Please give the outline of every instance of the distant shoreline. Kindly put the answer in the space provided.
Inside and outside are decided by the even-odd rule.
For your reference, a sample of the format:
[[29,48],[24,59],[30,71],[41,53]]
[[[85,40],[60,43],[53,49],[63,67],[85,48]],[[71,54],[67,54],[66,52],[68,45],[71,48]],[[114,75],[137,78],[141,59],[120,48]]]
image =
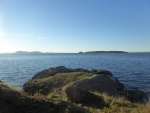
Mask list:
[[[40,51],[32,51],[32,52],[28,52],[28,51],[18,51],[12,54],[57,54],[57,53],[50,53],[50,52],[46,52],[46,53],[43,52],[40,52]],[[128,52],[124,52],[124,51],[87,51],[87,52],[79,52],[79,53],[128,53]],[[58,53],[58,54],[63,54],[63,53]],[[65,53],[64,54],[65,54]],[[69,53],[68,53],[69,54]],[[71,53],[70,54],[71,54]]]
[[[39,51],[27,52],[27,51],[18,51],[12,54],[65,54],[65,53],[49,53],[47,52],[47,53],[39,52]],[[87,52],[79,52],[79,53],[128,53],[128,52],[124,52],[124,51],[87,51]],[[67,53],[66,53],[67,54]],[[68,54],[69,54],[69,53]],[[70,53],[71,54],[71,53]]]
[[63,53],[55,52],[47,52],[33,51],[30,52],[26,51],[16,51],[18,52],[14,52],[10,53],[12,52],[0,53],[0,55],[4,54],[8,55],[6,54],[10,55],[8,54],[13,55],[13,54],[22,55],[31,55],[29,54],[33,55],[34,53],[34,55],[43,54],[94,54],[107,53],[150,53],[150,52],[133,52],[119,51],[90,51],[84,52],[80,51],[82,52],[73,53],[69,53],[61,52]]
[[127,53],[129,52],[121,51],[89,51],[85,52],[78,52],[81,53]]

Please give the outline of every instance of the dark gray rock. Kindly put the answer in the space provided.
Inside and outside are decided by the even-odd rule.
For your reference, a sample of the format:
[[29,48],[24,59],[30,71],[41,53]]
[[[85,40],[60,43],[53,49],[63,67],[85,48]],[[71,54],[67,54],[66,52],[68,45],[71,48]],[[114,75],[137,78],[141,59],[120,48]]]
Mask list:
[[33,76],[32,79],[37,79],[46,78],[46,77],[55,75],[57,73],[67,72],[69,70],[67,68],[63,66],[61,66],[54,68],[50,68],[42,71]]
[[125,93],[124,93],[126,98],[132,102],[136,102],[143,103],[149,102],[147,101],[149,100],[147,95],[145,95],[147,94],[141,91],[135,90],[126,90]]
[[104,70],[95,69],[91,69],[90,72],[90,73],[97,74],[102,74],[110,76],[114,76],[113,75],[111,72]]
[[[88,79],[84,79],[73,83],[72,85],[68,87],[71,91],[72,88],[72,90],[74,89],[76,90],[76,93],[72,93],[75,91],[69,92],[72,94],[68,94],[68,92],[66,92],[68,96],[69,95],[76,95],[81,93],[77,93],[77,91],[82,91],[80,90],[91,92],[89,91],[93,92],[106,93],[109,95],[113,95],[114,96],[118,94],[118,90],[123,89],[124,89],[124,88],[123,84],[119,83],[117,79],[114,77],[102,75],[97,75]],[[76,99],[79,99],[79,97],[75,96],[73,96],[78,98]],[[76,100],[75,98],[73,99]],[[67,88],[66,90],[68,90]]]
[[70,87],[66,89],[67,96],[68,100],[74,103],[81,103],[85,105],[95,105],[100,107],[101,108],[108,106],[105,102],[102,97],[95,95],[93,93],[86,91],[82,90],[78,88],[72,87]]

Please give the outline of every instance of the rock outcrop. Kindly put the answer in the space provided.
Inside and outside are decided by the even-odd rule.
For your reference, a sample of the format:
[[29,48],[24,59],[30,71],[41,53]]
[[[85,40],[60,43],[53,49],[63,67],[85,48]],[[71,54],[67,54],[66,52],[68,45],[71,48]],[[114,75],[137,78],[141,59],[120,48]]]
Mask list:
[[[92,102],[97,100],[98,101],[102,103],[103,103],[101,99],[101,102],[100,99],[99,99],[94,96],[93,96],[91,92],[102,93],[106,93],[111,96],[115,96],[120,94],[117,92],[124,91],[124,87],[121,83],[120,84],[116,78],[104,75],[94,75],[93,77],[89,78],[74,82],[74,83],[66,88],[67,99],[71,101],[72,102],[81,103],[88,102],[86,103]],[[92,96],[87,96],[90,95]]]
[[38,79],[45,78],[51,76],[53,76],[58,73],[62,73],[73,72],[87,72],[95,74],[103,74],[107,75],[112,76],[112,73],[108,71],[104,70],[98,70],[96,69],[88,70],[80,68],[75,69],[67,68],[63,66],[58,66],[60,67],[46,69],[38,73],[31,78],[34,79]]
[[[97,107],[101,109],[111,106],[111,100],[110,102],[106,102],[106,101],[101,94],[105,93],[110,96],[114,97],[118,96],[118,95],[126,98],[132,102],[143,102],[147,100],[146,94],[145,93],[141,91],[129,90],[125,88],[123,84],[119,82],[117,78],[113,77],[112,73],[108,71],[96,69],[88,70],[80,68],[74,69],[67,68],[63,66],[61,66],[54,68],[50,68],[36,74],[32,79],[25,83],[23,87],[23,91],[18,90],[18,89],[11,86],[10,86],[4,82],[0,81],[0,113],[56,113],[91,113],[83,108],[76,105],[88,106],[91,106],[92,108]],[[40,95],[40,97],[35,95]],[[72,103],[77,103],[77,105],[76,104]]]
[[147,94],[141,91],[135,90],[130,90],[126,89],[124,93],[124,96],[129,100],[132,102],[136,102],[143,103],[149,102],[147,101],[149,100],[147,95],[145,95]]
[[[33,76],[32,80],[28,81],[24,86],[23,88],[25,92],[26,92],[33,95],[34,93],[39,92],[44,95],[47,95],[53,92],[55,92],[59,93],[60,98],[62,99],[61,94],[65,95],[66,95],[67,100],[71,100],[69,101],[74,102],[80,103],[79,102],[83,103],[83,99],[84,101],[86,100],[88,101],[86,96],[84,95],[91,95],[91,98],[92,96],[91,92],[105,93],[111,96],[115,96],[117,95],[126,97],[129,100],[133,102],[142,102],[146,97],[145,93],[138,91],[132,91],[125,88],[123,84],[119,82],[117,78],[113,77],[113,75],[111,72],[104,70],[94,69],[88,70],[79,68],[77,69],[73,69],[67,68],[63,66],[61,66],[54,68],[50,68],[38,73],[34,76]],[[94,99],[93,100],[95,99],[95,96],[93,96]]]
[[[103,75],[94,75],[93,77],[86,79],[81,80],[73,83],[71,86],[66,89],[68,90],[74,88],[78,89],[92,92],[107,93],[108,95],[112,95],[114,96],[118,94],[118,91],[123,90],[124,90],[124,86],[121,83],[120,84],[116,78],[108,76],[101,74]],[[70,95],[74,95],[73,93]]]
[[110,106],[106,103],[105,103],[104,99],[101,97],[96,95],[91,92],[85,90],[74,88],[76,87],[70,87],[68,88],[67,88],[66,92],[67,96],[67,100],[72,102],[75,103],[80,103],[84,105],[92,106],[93,105],[97,105],[95,104],[99,105],[99,108],[104,108],[102,107]]

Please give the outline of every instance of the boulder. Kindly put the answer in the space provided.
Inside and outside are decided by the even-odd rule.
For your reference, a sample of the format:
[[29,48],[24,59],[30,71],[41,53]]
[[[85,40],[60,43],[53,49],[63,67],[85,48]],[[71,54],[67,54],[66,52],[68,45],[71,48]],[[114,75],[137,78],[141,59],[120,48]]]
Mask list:
[[67,72],[68,71],[66,67],[62,66],[61,66],[54,68],[50,68],[42,71],[33,76],[32,79],[39,79],[44,78],[55,75],[57,73]]
[[92,69],[88,72],[95,74],[102,74],[110,76],[114,76],[113,75],[110,71],[97,69]]
[[102,108],[108,106],[105,102],[102,97],[96,95],[88,91],[79,89],[80,88],[72,87],[68,87],[66,90],[67,98],[68,100],[74,103],[81,103],[85,105],[91,106],[92,105],[98,106],[98,104],[100,108]]
[[132,102],[144,103],[148,102],[149,98],[148,100],[148,97],[144,92],[136,90],[125,90],[125,93],[124,94],[126,98]]
[[[124,85],[119,82],[117,78],[111,76],[101,75],[95,75],[95,76],[88,79],[86,79],[75,82],[71,85],[66,88],[66,91],[67,99],[71,101],[72,102],[77,102],[75,103],[81,102],[82,104],[84,100],[86,103],[86,100],[89,101],[93,100],[94,103],[94,99],[96,99],[94,96],[90,94],[89,94],[90,92],[105,93],[111,96],[115,96],[120,95],[118,96],[123,96],[127,99],[132,102],[145,103],[148,101],[148,97],[147,96],[144,92],[135,90],[129,90],[124,87]],[[100,103],[101,102],[100,99],[97,99]],[[92,96],[88,96],[90,95]],[[88,98],[90,97],[90,99]]]
[[67,99],[72,102],[81,103],[85,103],[83,102],[87,103],[94,102],[98,103],[96,102],[104,103],[102,99],[101,98],[96,96],[91,93],[92,92],[103,93],[107,93],[109,95],[113,96],[117,95],[119,91],[118,90],[122,89],[123,91],[124,87],[121,83],[119,83],[117,79],[113,77],[104,75],[96,75],[90,78],[86,79],[85,79],[78,81],[74,82],[73,84],[68,86],[66,89],[66,91]]

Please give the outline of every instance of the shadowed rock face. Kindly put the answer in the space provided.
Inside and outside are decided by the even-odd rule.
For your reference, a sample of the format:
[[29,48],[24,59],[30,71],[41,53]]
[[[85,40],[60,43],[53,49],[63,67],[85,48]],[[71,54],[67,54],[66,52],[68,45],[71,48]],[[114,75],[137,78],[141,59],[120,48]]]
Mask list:
[[91,99],[87,98],[88,93],[85,92],[91,92],[106,93],[111,96],[120,95],[125,97],[132,102],[138,102],[142,103],[148,101],[148,99],[145,93],[141,91],[138,91],[125,89],[124,85],[119,82],[116,78],[103,75],[97,75],[95,76],[90,78],[75,82],[73,84],[66,88],[66,92],[68,99],[69,100],[75,102],[75,101],[79,102],[80,100],[82,103],[83,99],[84,101],[89,100],[95,100],[95,97],[91,96],[89,96],[90,98]]
[[126,98],[132,102],[135,102],[144,103],[148,102],[148,98],[146,94],[145,93],[141,91],[131,90],[125,90],[125,93],[124,94]]
[[98,101],[102,104],[100,105],[104,105],[106,106],[102,99],[96,97],[95,95],[91,94],[91,92],[103,93],[107,93],[108,95],[115,96],[120,94],[117,92],[124,91],[125,88],[124,87],[121,83],[119,83],[117,79],[111,76],[107,76],[102,74],[99,75],[94,75],[93,77],[74,82],[73,84],[68,86],[65,91],[66,91],[67,97],[67,99],[71,101],[71,102],[82,103],[86,102],[89,103],[94,103],[92,102],[98,103]]
[[88,91],[83,90],[75,88],[76,87],[68,87],[66,90],[67,98],[68,100],[74,103],[81,103],[85,105],[91,106],[92,105],[97,105],[95,104],[99,105],[99,108],[102,108],[108,106],[105,102],[102,97],[96,95]]
[[[39,113],[43,112],[44,113],[48,113],[59,112],[58,110],[54,109],[51,108],[55,108],[56,105],[54,103],[46,101],[46,100],[39,99],[39,100],[32,98],[27,97],[27,95],[22,93],[22,92],[19,91],[14,88],[9,86],[5,83],[4,82],[0,82],[0,101],[1,105],[0,108],[2,111],[2,113]],[[47,111],[49,112],[46,112]]]
[[[83,113],[89,113],[89,112],[83,109],[69,103],[65,102],[63,102],[59,101],[59,104],[49,100],[50,99],[45,98],[41,98],[31,97],[27,95],[23,92],[17,90],[16,88],[12,87],[1,81],[0,82],[0,109],[2,113],[66,113],[65,111],[67,109],[68,112],[67,113],[76,113],[76,112]],[[74,112],[72,112],[73,110]]]
[[68,95],[76,95],[79,93],[74,93],[71,91],[67,91],[70,90],[75,89],[80,91],[81,90],[85,91],[92,92],[107,93],[108,95],[112,95],[114,96],[118,94],[118,89],[120,89],[124,90],[124,86],[120,83],[119,83],[117,79],[111,76],[111,77],[109,76],[101,75],[97,75],[92,77],[91,78],[82,80],[75,82],[70,86],[66,89],[67,96]]

